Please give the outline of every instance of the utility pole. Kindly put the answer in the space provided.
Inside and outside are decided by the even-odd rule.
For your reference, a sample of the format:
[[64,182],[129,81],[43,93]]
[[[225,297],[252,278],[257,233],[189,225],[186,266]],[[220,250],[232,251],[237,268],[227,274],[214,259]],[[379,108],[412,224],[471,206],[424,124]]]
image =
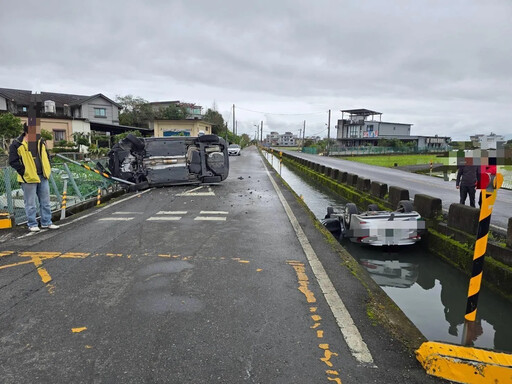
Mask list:
[[233,133],[235,129],[235,104],[233,104]]
[[[299,133],[298,138],[300,143],[302,136],[302,129],[303,128],[299,129]],[[303,146],[301,142],[300,148],[301,147]]]
[[330,138],[330,128],[331,114],[331,110],[329,110],[328,113],[328,126],[327,145],[326,147],[327,155],[329,154]]
[[303,144],[305,141],[305,134],[306,124],[306,120],[304,120],[303,131],[302,130],[303,136]]
[[263,142],[263,121],[261,121],[260,136],[260,142]]
[[236,121],[234,134],[237,135],[238,129],[237,124],[238,126],[238,121]]

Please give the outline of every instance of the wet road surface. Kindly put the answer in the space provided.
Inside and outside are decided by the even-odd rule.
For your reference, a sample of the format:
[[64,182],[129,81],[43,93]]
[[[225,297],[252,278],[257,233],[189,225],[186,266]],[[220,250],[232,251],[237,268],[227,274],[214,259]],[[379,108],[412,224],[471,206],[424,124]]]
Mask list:
[[[251,147],[232,160],[230,178],[218,185],[200,187],[188,186],[154,189],[123,197],[112,203],[66,220],[60,230],[27,235],[21,229],[19,238],[0,244],[0,375],[2,383],[38,382],[73,383],[188,383],[432,383],[441,381],[427,376],[411,354],[386,331],[369,318],[367,311],[368,292],[352,272],[343,266],[339,256],[316,228],[309,214],[291,193],[279,183],[277,192],[256,149]],[[336,297],[341,297],[350,319],[340,317],[339,308],[332,308]],[[354,330],[359,333],[370,357],[361,352]],[[325,296],[323,291],[330,284],[333,289]],[[290,212],[296,219],[296,226],[291,225]],[[322,262],[315,263],[311,251]]]

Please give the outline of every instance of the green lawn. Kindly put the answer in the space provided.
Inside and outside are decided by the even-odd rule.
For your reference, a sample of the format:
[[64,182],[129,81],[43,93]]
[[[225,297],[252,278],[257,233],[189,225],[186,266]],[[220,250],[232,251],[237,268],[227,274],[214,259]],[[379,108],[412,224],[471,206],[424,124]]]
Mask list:
[[410,165],[429,164],[431,160],[434,163],[443,163],[447,158],[439,158],[432,154],[412,154],[410,155],[389,155],[367,156],[355,156],[341,157],[342,159],[347,160],[369,164],[387,167],[394,167],[395,163],[399,166]]

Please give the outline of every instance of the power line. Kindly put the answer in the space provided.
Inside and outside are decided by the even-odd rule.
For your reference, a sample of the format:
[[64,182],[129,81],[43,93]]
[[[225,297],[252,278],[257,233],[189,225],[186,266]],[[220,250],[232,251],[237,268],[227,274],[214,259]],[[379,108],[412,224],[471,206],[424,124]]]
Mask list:
[[305,113],[279,113],[267,112],[257,111],[249,109],[244,108],[237,106],[237,110],[238,109],[246,111],[268,115],[279,115],[294,116],[311,115],[315,115],[327,113],[328,111],[315,112]]

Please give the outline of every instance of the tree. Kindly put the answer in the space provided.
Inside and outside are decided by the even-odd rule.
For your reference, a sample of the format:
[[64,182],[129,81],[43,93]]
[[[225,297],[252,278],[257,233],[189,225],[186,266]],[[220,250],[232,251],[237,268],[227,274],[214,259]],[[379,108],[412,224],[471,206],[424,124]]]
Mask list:
[[132,95],[123,96],[117,95],[115,100],[123,107],[119,115],[119,121],[121,125],[124,125],[140,127],[148,127],[148,122],[154,118],[154,111],[147,101],[139,97],[135,97]]
[[119,134],[113,136],[113,139],[114,143],[117,143],[125,138],[130,134],[134,135],[132,136],[140,137],[142,136],[140,132],[141,131],[135,130],[133,131],[129,131]]
[[217,135],[222,136],[226,129],[224,120],[221,114],[218,112],[212,109],[208,109],[203,118],[203,120],[204,120],[212,125],[212,133]]
[[48,141],[53,140],[53,136],[51,132],[43,129],[41,129],[41,138],[46,141]]
[[240,143],[239,143],[242,148],[243,148],[249,144],[251,140],[249,136],[249,135],[244,133],[244,134],[241,135]]
[[162,109],[160,109],[156,115],[157,118],[169,120],[183,120],[187,118],[187,109],[185,106],[175,105],[177,104],[172,104],[167,107]]
[[2,140],[2,150],[8,150],[8,145],[11,139],[15,138],[21,134],[23,130],[23,125],[20,118],[17,117],[10,113],[0,114],[0,136]]

